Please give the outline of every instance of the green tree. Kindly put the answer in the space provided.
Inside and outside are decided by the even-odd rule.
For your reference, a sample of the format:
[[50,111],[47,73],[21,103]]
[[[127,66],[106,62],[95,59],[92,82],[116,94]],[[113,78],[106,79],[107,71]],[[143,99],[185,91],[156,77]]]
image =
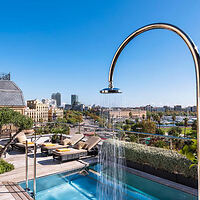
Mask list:
[[159,130],[160,129],[161,119],[159,115],[157,115],[157,119],[156,120],[159,126]]
[[132,117],[132,112],[129,112],[129,118],[131,118],[132,120],[133,115]]
[[191,140],[193,141],[188,141],[180,151],[180,153],[184,155],[189,159],[194,162],[196,161],[197,157],[197,140],[195,139]]
[[175,113],[174,115],[173,113],[172,118],[173,123],[175,126],[176,117]]
[[160,125],[161,119],[159,115],[160,114],[155,113],[157,114],[153,114],[153,120],[157,122],[159,126],[160,129]]
[[131,129],[131,125],[130,124],[126,124],[123,126],[123,130],[126,131],[130,131]]
[[0,157],[2,157],[2,156],[7,149],[19,133],[23,130],[32,128],[33,124],[33,120],[30,118],[21,114],[20,113],[8,108],[4,108],[0,109],[0,128],[2,128],[2,126],[8,124],[12,124],[18,128],[18,129],[15,134],[11,137],[10,141],[0,150]]
[[143,122],[139,122],[132,126],[132,130],[136,132],[152,133],[155,134],[156,129],[156,125],[155,122],[150,121],[146,120],[141,121]]
[[194,120],[192,124],[192,130],[197,130],[197,120]]
[[165,131],[159,128],[159,130],[157,127],[156,132],[156,134],[161,135],[165,135]]
[[153,122],[154,121],[158,120],[157,119],[157,114],[156,113],[152,113]]
[[147,110],[146,117],[147,115],[147,120],[149,120],[150,122],[151,118],[151,113],[148,111]]
[[137,138],[138,139],[136,135],[132,134],[129,134],[128,137],[128,141],[131,142],[137,142]]
[[182,132],[182,129],[179,127],[173,127],[169,129],[168,134],[169,135],[179,137],[179,136]]
[[125,122],[125,124],[131,124],[131,121],[128,119],[126,119]]
[[139,119],[137,118],[135,118],[135,123],[138,123],[139,121]]
[[161,120],[163,116],[163,112],[159,112],[158,114],[160,118]]
[[188,125],[188,118],[184,118],[184,128],[185,126],[184,131],[184,138],[186,135],[186,129]]
[[75,124],[79,123],[83,121],[83,117],[81,112],[69,110],[67,112],[66,110],[65,117],[66,121],[67,119],[67,123],[74,124]]

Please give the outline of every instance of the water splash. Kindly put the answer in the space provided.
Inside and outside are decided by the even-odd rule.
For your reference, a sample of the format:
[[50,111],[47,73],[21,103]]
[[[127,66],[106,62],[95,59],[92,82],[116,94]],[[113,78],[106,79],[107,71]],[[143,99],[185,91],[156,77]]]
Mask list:
[[114,140],[109,140],[109,142],[104,142],[100,150],[99,157],[99,161],[101,169],[97,187],[97,199],[100,200],[125,200],[126,198],[126,193],[125,176],[123,167],[125,166],[125,154],[123,146],[119,144],[121,143],[116,139],[112,139]]

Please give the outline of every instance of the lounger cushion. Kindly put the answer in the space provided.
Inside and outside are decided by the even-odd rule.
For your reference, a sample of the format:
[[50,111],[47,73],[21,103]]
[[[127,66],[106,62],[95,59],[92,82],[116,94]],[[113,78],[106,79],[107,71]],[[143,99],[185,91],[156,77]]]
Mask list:
[[[15,143],[15,145],[21,148],[25,148],[26,145],[22,143]],[[34,147],[34,144],[28,144],[28,147]]]
[[56,146],[56,144],[50,143],[44,143],[41,145],[47,147],[50,146]]
[[74,147],[76,149],[80,150],[81,149],[85,149],[88,145],[84,142],[81,141],[77,143]]
[[18,134],[17,137],[17,138],[20,144],[21,143],[26,142],[27,139],[25,134],[22,132]]
[[[28,145],[33,144],[35,143],[28,141],[27,143]],[[22,143],[26,145],[26,140],[25,142]]]
[[62,148],[67,146],[61,145],[60,145],[56,143],[54,146],[47,146],[49,145],[45,146],[42,146],[43,149],[49,149],[47,150],[53,149]]
[[64,155],[77,154],[87,152],[87,150],[82,149],[80,150],[72,148],[68,148],[68,151],[63,152],[59,152],[55,150],[54,149],[53,154],[60,155],[60,156]]
[[71,150],[67,148],[62,148],[64,149],[56,149],[57,152],[66,152]]
[[70,145],[71,144],[71,140],[67,138],[65,139],[59,144],[63,145],[67,146],[65,145]]

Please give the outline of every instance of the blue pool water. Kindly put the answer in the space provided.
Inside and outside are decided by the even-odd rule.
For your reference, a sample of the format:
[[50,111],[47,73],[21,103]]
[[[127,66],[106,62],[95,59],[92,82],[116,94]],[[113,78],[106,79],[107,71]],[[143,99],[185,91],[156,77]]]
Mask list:
[[[61,173],[59,174],[55,174],[43,177],[37,179],[37,191],[36,200],[98,200],[97,193],[98,193],[97,189],[97,183],[98,177],[94,174],[89,172],[89,175],[85,176],[79,174],[67,175],[67,173]],[[163,185],[157,183],[141,177],[135,175],[125,171],[125,180],[127,189],[126,194],[124,200],[156,200],[160,199],[165,200],[197,200],[197,197],[191,195]],[[29,187],[32,191],[33,187],[33,182],[31,179],[29,182]],[[97,165],[92,168],[98,171],[100,167]],[[19,184],[25,189],[25,181]],[[110,200],[108,199],[101,199],[104,200]]]

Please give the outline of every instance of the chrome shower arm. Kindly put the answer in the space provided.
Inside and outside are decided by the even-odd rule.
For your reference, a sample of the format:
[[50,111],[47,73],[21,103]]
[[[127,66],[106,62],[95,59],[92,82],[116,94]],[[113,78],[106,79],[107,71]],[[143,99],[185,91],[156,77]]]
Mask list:
[[[111,92],[109,93],[113,93],[112,89],[113,87],[113,75],[116,63],[119,56],[122,51],[130,41],[140,34],[153,29],[166,29],[174,32],[180,36],[184,41],[187,45],[192,55],[194,62],[195,66],[196,78],[196,95],[197,115],[197,143],[198,163],[198,190],[200,191],[200,134],[199,136],[200,130],[200,84],[199,86],[200,79],[199,81],[200,75],[200,57],[197,48],[193,42],[186,33],[185,34],[182,30],[175,26],[170,24],[162,23],[157,23],[153,24],[147,25],[137,30],[127,37],[122,43],[117,50],[114,56],[110,67],[109,76],[109,88],[106,89],[108,92],[110,87],[111,88]],[[198,193],[198,197],[200,200],[200,192]]]
[[128,36],[121,44],[117,50],[112,60],[112,61],[109,72],[109,88],[112,87],[113,87],[113,75],[116,63],[119,56],[128,43],[133,39],[142,33],[154,29],[165,29],[170,30],[174,32],[180,36],[185,42],[189,48],[192,54],[196,68],[196,73],[199,73],[199,69],[197,69],[200,63],[199,54],[197,48],[187,34],[185,34],[182,30],[175,26],[170,24],[164,23],[157,23],[153,24],[147,25],[137,30]]

